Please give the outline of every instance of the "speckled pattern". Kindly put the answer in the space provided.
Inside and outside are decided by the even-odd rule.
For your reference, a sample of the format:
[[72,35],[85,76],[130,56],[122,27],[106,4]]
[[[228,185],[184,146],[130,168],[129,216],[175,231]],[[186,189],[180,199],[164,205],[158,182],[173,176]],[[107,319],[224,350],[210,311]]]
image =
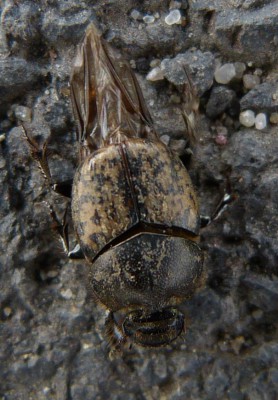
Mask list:
[[111,145],[99,150],[85,160],[75,175],[73,190],[72,212],[75,228],[81,245],[87,258],[92,259],[101,251],[103,247],[135,225],[140,222],[173,228],[181,228],[197,235],[199,227],[198,205],[195,193],[187,171],[179,160],[161,143],[155,143],[138,139],[131,139],[127,142]]

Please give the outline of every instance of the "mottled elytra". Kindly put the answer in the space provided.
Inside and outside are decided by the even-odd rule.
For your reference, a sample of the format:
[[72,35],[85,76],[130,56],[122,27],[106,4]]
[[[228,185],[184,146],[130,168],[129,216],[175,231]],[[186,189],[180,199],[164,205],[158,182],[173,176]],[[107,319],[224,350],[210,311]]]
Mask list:
[[[194,294],[202,279],[203,255],[198,244],[200,223],[198,201],[188,173],[180,160],[161,141],[156,133],[137,80],[128,62],[106,43],[94,25],[90,25],[78,50],[72,70],[70,86],[74,114],[77,125],[77,140],[79,144],[79,165],[73,178],[71,208],[74,228],[78,244],[73,252],[68,252],[67,217],[60,224],[52,208],[51,212],[57,231],[70,258],[84,257],[88,263],[89,281],[95,298],[107,308],[106,332],[112,345],[119,349],[126,343],[152,347],[158,347],[172,342],[185,330],[184,316],[179,306]],[[33,153],[54,190],[65,193],[63,184],[52,183],[45,152],[39,152],[34,141],[27,136]]]

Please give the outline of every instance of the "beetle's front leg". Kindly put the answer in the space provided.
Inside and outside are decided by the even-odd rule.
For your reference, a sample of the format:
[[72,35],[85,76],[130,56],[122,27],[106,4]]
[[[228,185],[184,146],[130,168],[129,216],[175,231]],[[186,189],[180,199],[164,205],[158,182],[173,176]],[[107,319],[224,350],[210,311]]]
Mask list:
[[52,228],[54,231],[58,236],[62,244],[64,252],[65,252],[70,259],[83,259],[85,258],[83,253],[78,243],[73,250],[69,251],[69,243],[68,228],[69,224],[68,215],[68,206],[66,207],[61,223],[57,216],[57,215],[53,208],[50,204],[46,202],[47,205],[49,209],[50,215],[53,221]]
[[220,200],[211,216],[209,216],[201,215],[200,218],[201,228],[208,226],[211,222],[217,220],[222,214],[230,203],[232,203],[236,198],[236,197],[232,192],[231,194],[231,190],[229,182],[228,183],[226,189],[226,190],[223,196]]

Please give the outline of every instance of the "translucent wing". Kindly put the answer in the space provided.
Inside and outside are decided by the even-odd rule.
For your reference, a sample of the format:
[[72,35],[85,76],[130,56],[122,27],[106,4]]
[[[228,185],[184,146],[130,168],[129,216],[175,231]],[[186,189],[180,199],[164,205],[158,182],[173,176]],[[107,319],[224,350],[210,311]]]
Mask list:
[[120,55],[104,41],[95,26],[91,24],[87,29],[84,39],[78,49],[71,76],[71,93],[73,108],[78,130],[77,138],[81,146],[81,154],[82,158],[93,151],[110,143],[119,141],[126,137],[139,137],[157,140],[150,114],[147,108],[137,80],[128,62],[122,59]]

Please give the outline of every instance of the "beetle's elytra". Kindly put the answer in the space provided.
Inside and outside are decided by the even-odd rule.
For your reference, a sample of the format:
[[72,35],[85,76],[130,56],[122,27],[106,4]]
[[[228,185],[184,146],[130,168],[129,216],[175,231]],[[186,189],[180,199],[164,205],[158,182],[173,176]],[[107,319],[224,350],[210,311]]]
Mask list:
[[[71,206],[73,223],[80,250],[87,260],[90,284],[95,298],[109,310],[106,326],[111,342],[118,347],[126,342],[153,347],[171,343],[184,329],[184,316],[178,306],[193,294],[201,282],[203,258],[199,245],[199,214],[198,201],[188,173],[181,162],[160,140],[154,129],[151,117],[146,106],[138,83],[129,65],[102,38],[94,26],[90,25],[78,50],[71,74],[71,92],[74,114],[77,124],[77,139],[80,146],[79,165],[73,180]],[[64,234],[66,226],[60,226],[60,235],[65,246],[67,240]],[[50,181],[50,176],[44,159],[40,165]],[[28,139],[34,153],[34,143]],[[52,185],[56,190],[58,185]]]

